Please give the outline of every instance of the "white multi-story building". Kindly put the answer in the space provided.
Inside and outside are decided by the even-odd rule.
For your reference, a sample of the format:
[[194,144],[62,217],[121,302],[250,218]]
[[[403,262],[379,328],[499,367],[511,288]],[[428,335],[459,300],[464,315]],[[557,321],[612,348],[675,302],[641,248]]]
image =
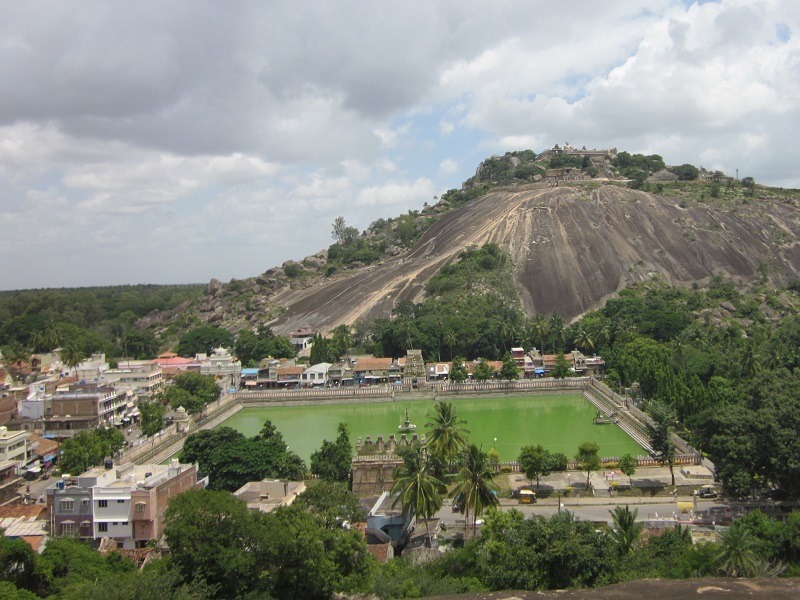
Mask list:
[[27,442],[28,432],[20,430],[10,430],[5,426],[0,426],[0,463],[5,462],[15,462],[18,466],[18,473],[25,467],[28,461]]
[[53,535],[91,539],[112,538],[123,548],[141,547],[151,540],[160,538],[163,533],[163,518],[169,499],[182,492],[197,487],[205,487],[207,480],[198,481],[196,465],[179,463],[175,459],[168,465],[139,465],[127,464],[112,468],[96,467],[77,477],[67,475],[47,489],[48,503],[51,510],[51,524]]
[[211,357],[201,353],[196,356],[196,361],[200,363],[200,373],[204,375],[212,375],[230,385],[230,387],[238,387],[240,382],[242,366],[241,368],[241,362],[226,349],[221,347],[213,350]]
[[106,384],[113,385],[116,389],[128,391],[140,398],[145,397],[149,398],[155,395],[164,385],[163,371],[156,361],[148,360],[144,361],[123,361],[117,368],[106,370],[101,381]]
[[323,386],[327,384],[328,378],[328,372],[332,365],[331,363],[319,363],[305,369],[301,374],[300,379],[301,386]]

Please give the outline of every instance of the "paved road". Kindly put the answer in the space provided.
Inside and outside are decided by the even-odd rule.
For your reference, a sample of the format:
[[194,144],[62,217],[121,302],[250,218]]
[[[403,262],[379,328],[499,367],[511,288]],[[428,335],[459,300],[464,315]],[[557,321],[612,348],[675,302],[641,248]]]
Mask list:
[[[563,506],[562,510],[568,510],[581,520],[612,522],[611,511],[618,505],[628,505],[633,510],[638,510],[637,521],[652,521],[664,519],[673,519],[680,516],[685,520],[688,515],[681,515],[676,502],[665,497],[661,498],[648,498],[640,503],[638,498],[571,499]],[[527,517],[535,514],[545,516],[551,516],[559,511],[558,500],[529,505],[522,505],[503,500],[500,508],[504,510],[515,509],[520,511]],[[463,514],[452,511],[452,506],[449,501],[436,515],[445,524],[449,527],[463,522]],[[715,500],[699,500],[698,505],[698,512],[703,514],[712,509],[723,510],[726,505]],[[691,498],[681,496],[678,500],[682,502],[692,502]]]

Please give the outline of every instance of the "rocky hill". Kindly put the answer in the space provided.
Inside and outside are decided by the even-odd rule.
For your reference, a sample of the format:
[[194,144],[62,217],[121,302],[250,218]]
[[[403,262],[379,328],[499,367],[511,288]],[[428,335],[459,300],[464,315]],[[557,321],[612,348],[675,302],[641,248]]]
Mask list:
[[201,320],[240,330],[268,320],[276,333],[285,333],[305,324],[325,332],[338,324],[388,315],[398,299],[421,300],[426,281],[467,246],[495,242],[511,254],[524,306],[530,313],[557,313],[568,320],[601,304],[608,297],[631,283],[658,277],[675,284],[697,283],[719,273],[742,281],[768,275],[778,286],[800,276],[800,210],[795,199],[763,193],[758,198],[707,201],[692,196],[697,190],[672,191],[675,195],[657,194],[594,182],[565,182],[554,188],[545,183],[497,188],[438,217],[412,249],[372,265],[329,277],[322,276],[326,258],[324,251],[302,261],[308,266],[304,277],[288,278],[282,268],[271,269],[256,278],[223,284],[212,280],[205,296],[188,309]]

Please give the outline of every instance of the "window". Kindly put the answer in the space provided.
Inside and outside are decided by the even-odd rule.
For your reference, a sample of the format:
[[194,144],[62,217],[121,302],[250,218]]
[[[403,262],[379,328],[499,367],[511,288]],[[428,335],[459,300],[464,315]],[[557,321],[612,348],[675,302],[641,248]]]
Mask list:
[[74,508],[74,502],[71,498],[67,500],[61,500],[60,503],[60,510],[65,511],[72,511]]
[[81,500],[81,505],[84,506],[88,506],[90,501],[89,500],[88,498],[85,498]]
[[98,524],[98,531],[103,533],[108,531],[108,523],[102,522]]
[[65,536],[74,536],[76,532],[75,527],[75,522],[64,522],[62,525],[62,534]]
[[145,512],[146,504],[141,502],[136,504],[136,511],[140,513],[144,513]]
[[126,501],[123,499],[118,499],[117,502],[117,504],[122,504]]
[[107,508],[108,506],[108,501],[106,500],[99,500],[98,503],[98,507],[101,508]]

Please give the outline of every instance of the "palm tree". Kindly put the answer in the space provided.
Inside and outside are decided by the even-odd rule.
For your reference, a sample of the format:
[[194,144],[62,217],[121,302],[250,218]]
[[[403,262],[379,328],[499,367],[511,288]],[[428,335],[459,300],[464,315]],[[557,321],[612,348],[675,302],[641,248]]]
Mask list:
[[443,335],[443,341],[446,347],[448,348],[451,359],[454,355],[454,349],[459,340],[458,333],[453,329],[448,328]]
[[748,344],[744,350],[741,359],[741,373],[751,378],[761,370],[761,358],[752,344]]
[[564,321],[557,313],[553,312],[549,318],[549,331],[551,335],[553,347],[553,353],[557,353],[557,348],[563,350],[565,329]]
[[719,534],[719,541],[720,549],[716,557],[720,569],[724,574],[734,577],[749,577],[757,563],[756,540],[747,528],[735,523]]
[[467,435],[469,431],[464,428],[466,421],[459,419],[453,404],[440,401],[434,405],[434,414],[425,414],[428,421],[425,426],[429,429],[428,442],[428,448],[431,453],[444,464],[449,464],[467,444]]
[[496,493],[498,488],[493,482],[493,471],[487,454],[472,443],[463,453],[459,475],[458,483],[453,492],[454,497],[460,498],[461,504],[464,508],[465,514],[465,530],[471,510],[473,518],[473,538],[476,532],[477,524],[477,518],[482,515],[485,508],[497,506],[499,502]]
[[638,509],[631,511],[626,504],[624,507],[618,506],[611,512],[613,523],[613,531],[612,536],[617,546],[620,556],[626,556],[633,553],[634,548],[638,540],[644,525],[643,523],[637,523]]
[[22,379],[21,375],[25,365],[22,363],[27,363],[30,359],[30,351],[21,344],[17,342],[13,342],[2,349],[2,357],[10,374],[14,380]]
[[81,364],[86,357],[82,351],[74,341],[70,341],[64,345],[61,350],[60,357],[63,364],[68,367],[68,369],[73,370],[77,377],[77,366]]
[[423,450],[419,443],[411,447],[402,451],[403,464],[397,466],[394,471],[394,482],[391,493],[397,495],[392,505],[394,507],[400,502],[404,516],[409,518],[418,517],[425,519],[427,541],[430,541],[428,522],[442,506],[442,501],[440,490],[444,489],[444,484],[438,479],[428,473],[428,462]]
[[333,329],[332,334],[332,339],[340,354],[340,356],[348,354],[349,350],[353,347],[354,341],[353,333],[350,327],[346,324],[342,324]]
[[605,317],[597,321],[592,331],[592,335],[594,339],[596,346],[599,347],[609,344],[611,337],[611,329],[608,321]]
[[576,345],[582,352],[586,353],[591,351],[595,348],[595,343],[589,331],[582,327],[576,331],[574,341]]
[[533,335],[538,342],[539,351],[543,354],[544,352],[544,347],[545,339],[549,332],[549,327],[547,319],[544,315],[538,314],[531,319],[531,330]]

